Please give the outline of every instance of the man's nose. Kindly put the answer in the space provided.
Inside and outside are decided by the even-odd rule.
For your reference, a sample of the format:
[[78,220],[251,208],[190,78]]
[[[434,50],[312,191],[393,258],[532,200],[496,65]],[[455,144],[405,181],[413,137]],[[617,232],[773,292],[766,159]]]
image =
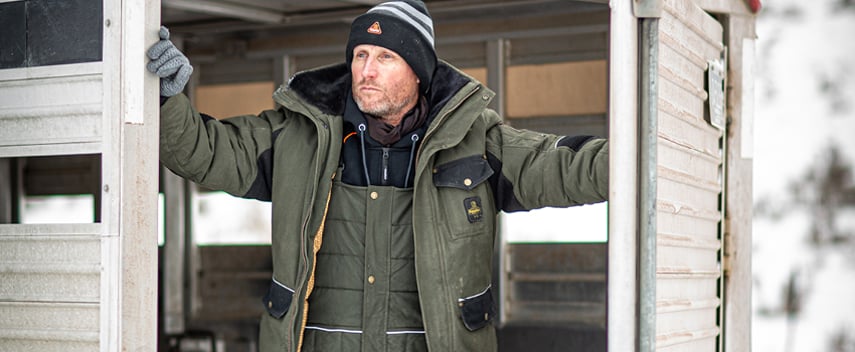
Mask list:
[[368,59],[370,60],[365,60],[364,65],[362,68],[362,75],[365,77],[369,78],[373,78],[377,76],[377,69],[376,64],[373,59]]

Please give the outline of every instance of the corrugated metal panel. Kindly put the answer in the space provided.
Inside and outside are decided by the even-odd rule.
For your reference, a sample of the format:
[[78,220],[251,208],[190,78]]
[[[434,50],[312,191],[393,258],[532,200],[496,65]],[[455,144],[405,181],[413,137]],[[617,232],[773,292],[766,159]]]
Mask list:
[[[17,156],[55,154],[78,154],[96,152],[102,136],[102,85],[101,62],[4,70],[0,71],[0,118],[4,126],[0,131],[0,156]],[[37,151],[46,148],[51,151]]]
[[0,350],[19,351],[94,351],[99,349],[99,320],[101,241],[99,224],[66,224],[62,225],[0,225]]
[[721,25],[692,2],[672,0],[664,0],[665,7],[659,25],[659,78],[657,168],[657,260],[656,349],[660,351],[715,351],[720,328],[717,324],[717,310],[720,304],[717,284],[721,274],[718,253],[721,247],[718,232],[721,216],[719,200],[723,185],[720,174],[722,159],[720,143],[721,131],[704,121],[708,95],[704,84],[708,60],[720,59],[723,50]]

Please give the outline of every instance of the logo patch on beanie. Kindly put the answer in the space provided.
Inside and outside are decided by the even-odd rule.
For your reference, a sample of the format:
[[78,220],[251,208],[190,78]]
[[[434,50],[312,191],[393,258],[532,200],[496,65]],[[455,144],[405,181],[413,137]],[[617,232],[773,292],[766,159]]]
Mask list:
[[367,30],[368,33],[379,35],[382,34],[382,30],[380,26],[379,22],[375,21]]

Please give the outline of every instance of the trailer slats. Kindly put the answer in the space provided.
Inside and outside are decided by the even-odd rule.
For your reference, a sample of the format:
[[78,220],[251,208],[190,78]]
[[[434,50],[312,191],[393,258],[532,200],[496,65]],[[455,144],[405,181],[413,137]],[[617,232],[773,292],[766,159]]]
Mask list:
[[101,62],[87,63],[41,67],[0,70],[0,119],[5,127],[0,130],[0,157],[62,154],[62,155],[91,153],[95,149],[99,149],[103,136],[102,112],[103,108]]
[[709,93],[704,85],[708,61],[720,59],[724,49],[722,25],[692,2],[665,0],[663,13],[659,21],[659,40],[657,161],[656,230],[657,234],[656,305],[656,351],[715,351],[720,328],[717,313],[721,300],[718,294],[718,283],[721,277],[719,228],[722,217],[720,197],[724,186],[721,172],[723,153],[721,145],[722,131],[710,125],[706,120]]

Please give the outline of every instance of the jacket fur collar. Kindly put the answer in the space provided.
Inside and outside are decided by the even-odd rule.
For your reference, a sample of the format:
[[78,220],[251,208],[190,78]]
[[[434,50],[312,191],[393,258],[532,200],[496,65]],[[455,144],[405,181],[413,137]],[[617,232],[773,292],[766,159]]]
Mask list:
[[[351,72],[345,63],[337,64],[299,73],[292,77],[287,86],[308,103],[316,107],[324,113],[339,116],[343,115],[347,95],[351,88]],[[427,98],[431,116],[435,115],[455,93],[472,80],[447,63],[439,60]]]

